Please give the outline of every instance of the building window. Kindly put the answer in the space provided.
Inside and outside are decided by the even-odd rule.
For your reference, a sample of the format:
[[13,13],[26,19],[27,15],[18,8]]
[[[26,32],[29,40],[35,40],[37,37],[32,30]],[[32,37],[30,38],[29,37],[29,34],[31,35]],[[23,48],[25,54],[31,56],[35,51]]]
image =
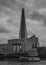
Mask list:
[[21,50],[21,46],[20,44],[20,48]]
[[19,52],[19,45],[17,45],[17,52]]
[[14,45],[13,51],[16,51],[16,45]]
[[32,48],[34,48],[34,42],[32,45]]

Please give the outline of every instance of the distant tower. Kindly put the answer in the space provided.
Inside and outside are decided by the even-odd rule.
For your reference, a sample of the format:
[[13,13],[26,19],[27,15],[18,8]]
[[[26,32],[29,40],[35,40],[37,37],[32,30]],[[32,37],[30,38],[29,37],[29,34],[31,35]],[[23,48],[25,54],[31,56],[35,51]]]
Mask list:
[[22,8],[21,20],[20,27],[19,38],[19,39],[23,39],[27,38],[27,31],[26,26],[25,17],[24,8]]

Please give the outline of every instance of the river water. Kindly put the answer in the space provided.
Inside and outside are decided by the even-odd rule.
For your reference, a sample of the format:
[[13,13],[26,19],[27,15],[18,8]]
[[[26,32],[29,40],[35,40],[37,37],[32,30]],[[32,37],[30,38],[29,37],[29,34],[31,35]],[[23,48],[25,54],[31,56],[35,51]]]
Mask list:
[[0,65],[46,65],[46,60],[38,62],[16,62],[15,60],[13,61],[9,61],[3,60],[5,61],[0,61]]

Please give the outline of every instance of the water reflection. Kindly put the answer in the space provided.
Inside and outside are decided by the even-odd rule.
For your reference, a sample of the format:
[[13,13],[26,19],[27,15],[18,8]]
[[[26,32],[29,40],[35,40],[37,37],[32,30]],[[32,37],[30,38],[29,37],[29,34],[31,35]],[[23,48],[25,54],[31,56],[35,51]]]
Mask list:
[[20,65],[28,65],[30,63],[26,62],[20,62]]
[[46,59],[45,61],[35,62],[19,62],[15,61],[15,58],[14,60],[10,59],[9,60],[7,59],[8,60],[4,59],[6,60],[0,60],[0,65],[46,65]]

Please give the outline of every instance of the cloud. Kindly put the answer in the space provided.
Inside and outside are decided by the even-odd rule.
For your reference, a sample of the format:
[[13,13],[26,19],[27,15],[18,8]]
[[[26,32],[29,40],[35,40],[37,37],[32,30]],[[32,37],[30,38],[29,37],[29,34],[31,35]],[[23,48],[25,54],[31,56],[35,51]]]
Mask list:
[[36,11],[33,11],[31,15],[30,15],[32,20],[42,20],[43,19],[43,15],[42,14],[38,14],[40,13]]
[[0,33],[10,33],[10,30],[9,30],[3,26],[0,26]]
[[15,0],[0,0],[0,4],[5,5],[3,6],[7,5],[5,6],[9,5],[8,6],[12,4],[14,4]]
[[37,9],[37,11],[41,14],[46,15],[46,8],[41,8]]
[[37,12],[39,11],[33,11],[31,15],[30,16],[31,19],[33,20],[37,20],[38,22],[42,22],[45,27],[46,25],[46,15],[42,15],[44,14]]
[[46,0],[35,0],[35,4],[37,8],[46,8]]
[[13,9],[17,9],[16,2],[16,0],[0,0],[0,6],[5,7],[7,7]]
[[13,25],[14,27],[14,23],[12,19],[8,19],[7,22],[9,25]]
[[[34,1],[36,0],[0,0],[0,6],[6,7],[10,8],[14,10],[18,10],[22,8],[23,7],[27,9],[33,8],[31,7],[33,6],[34,8]],[[29,10],[28,9],[28,11],[29,11]]]
[[27,0],[25,3],[25,5],[28,9],[30,8],[34,5],[34,1],[36,0]]
[[6,33],[0,33],[0,44],[5,43],[9,43],[6,41],[10,38],[9,37]]

